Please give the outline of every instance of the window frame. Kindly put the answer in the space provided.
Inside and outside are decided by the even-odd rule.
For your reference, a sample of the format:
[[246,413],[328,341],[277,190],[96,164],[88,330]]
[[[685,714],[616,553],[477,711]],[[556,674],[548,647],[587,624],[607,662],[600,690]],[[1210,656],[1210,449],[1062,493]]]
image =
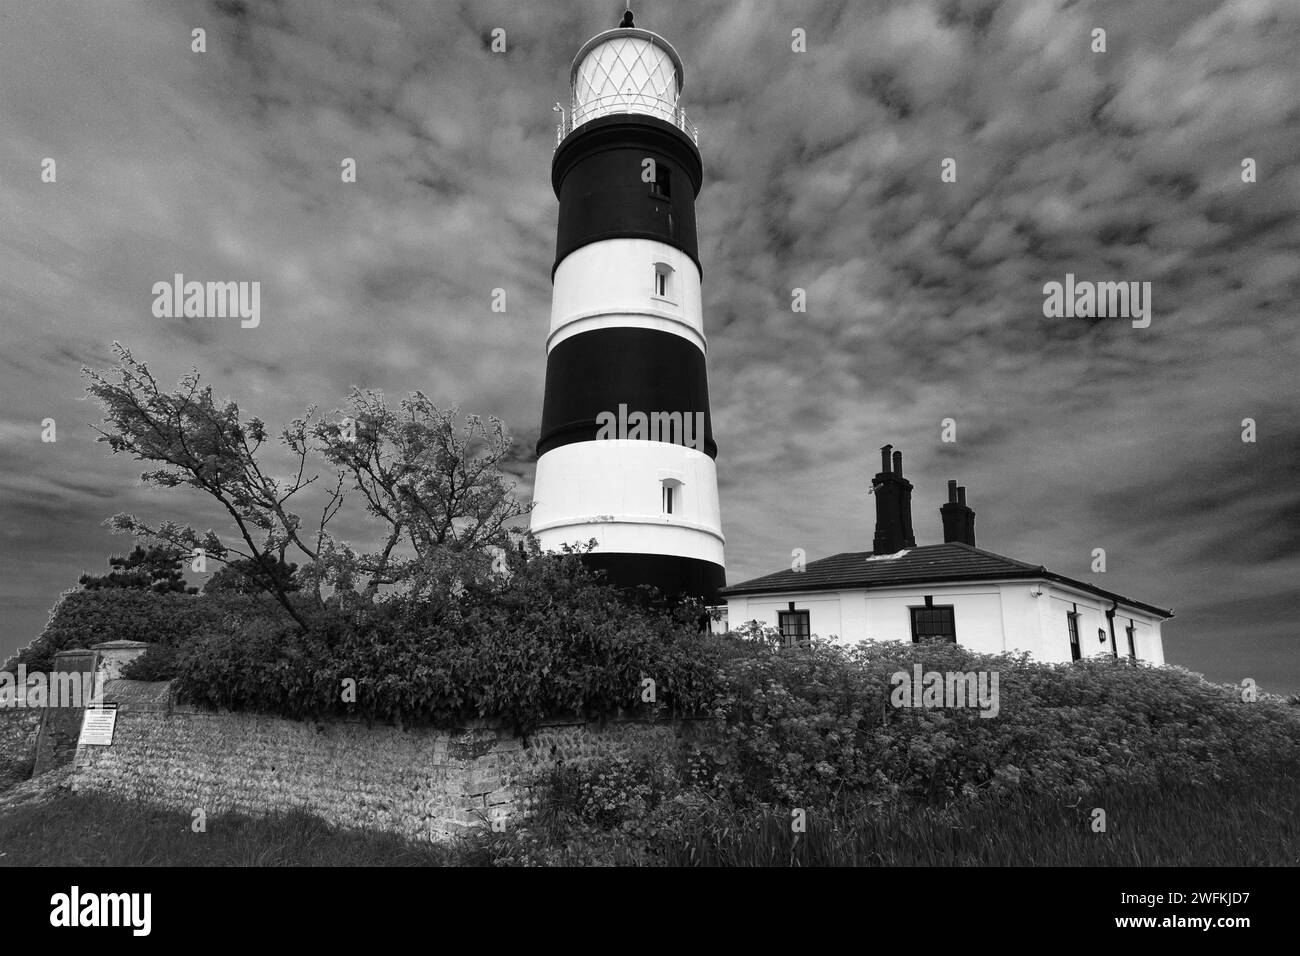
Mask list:
[[1076,605],[1074,610],[1066,612],[1067,616],[1067,629],[1070,645],[1072,661],[1082,660],[1082,650],[1079,632],[1079,621],[1080,615]]
[[679,516],[682,512],[683,499],[682,494],[683,482],[675,478],[666,477],[660,479],[661,491],[661,516]]
[[651,298],[674,306],[678,305],[675,276],[676,270],[670,263],[660,260],[653,262],[653,272]]
[[[789,648],[797,646],[806,647],[811,645],[811,625],[809,609],[795,609],[792,601],[788,609],[778,611],[778,630],[782,638],[783,646]],[[802,622],[801,626],[797,622],[792,632],[787,630],[787,621]]]
[[671,170],[658,161],[655,166],[655,179],[649,184],[651,196],[665,200],[671,200]]
[[[924,640],[941,638],[950,643],[957,644],[955,621],[955,604],[934,605],[932,596],[926,595],[924,605],[917,606],[909,605],[909,619],[912,642],[919,643]],[[943,633],[929,633],[922,635],[918,633],[918,614],[938,615],[942,619],[945,611],[951,630],[951,634]]]

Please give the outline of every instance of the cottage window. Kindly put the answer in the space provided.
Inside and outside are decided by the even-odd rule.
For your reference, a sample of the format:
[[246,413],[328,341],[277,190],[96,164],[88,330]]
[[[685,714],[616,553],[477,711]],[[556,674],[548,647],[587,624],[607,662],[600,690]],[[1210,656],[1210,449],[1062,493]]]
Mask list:
[[778,612],[778,622],[783,642],[786,647],[799,646],[806,646],[810,644],[810,610],[796,610],[792,609]]
[[916,642],[936,638],[955,643],[955,621],[954,606],[944,606],[928,604],[926,607],[910,607],[912,639]]

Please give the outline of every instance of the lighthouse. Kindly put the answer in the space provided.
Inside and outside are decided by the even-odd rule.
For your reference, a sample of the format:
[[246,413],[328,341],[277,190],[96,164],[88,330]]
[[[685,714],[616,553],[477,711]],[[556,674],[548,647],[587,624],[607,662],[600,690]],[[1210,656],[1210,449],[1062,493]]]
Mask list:
[[695,207],[703,172],[697,134],[680,105],[684,71],[679,55],[663,37],[635,26],[630,11],[617,28],[593,36],[578,50],[570,72],[570,106],[555,106],[561,117],[550,175],[559,206],[545,388],[530,528],[546,551],[596,540],[587,561],[619,586],[652,585],[665,594],[698,596],[711,603],[725,582],[724,550],[709,404]]

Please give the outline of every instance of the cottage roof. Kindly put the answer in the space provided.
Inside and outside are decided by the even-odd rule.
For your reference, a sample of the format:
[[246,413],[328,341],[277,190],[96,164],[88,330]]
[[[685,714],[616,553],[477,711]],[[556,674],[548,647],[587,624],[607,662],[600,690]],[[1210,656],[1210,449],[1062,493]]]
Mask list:
[[807,563],[802,571],[786,570],[748,580],[721,590],[722,597],[772,593],[874,589],[913,585],[955,583],[1009,579],[1044,579],[1062,583],[1164,618],[1174,617],[1172,611],[1134,600],[1096,586],[1049,571],[1046,567],[1027,563],[958,542],[909,548],[895,555],[878,556],[870,552],[845,552]]

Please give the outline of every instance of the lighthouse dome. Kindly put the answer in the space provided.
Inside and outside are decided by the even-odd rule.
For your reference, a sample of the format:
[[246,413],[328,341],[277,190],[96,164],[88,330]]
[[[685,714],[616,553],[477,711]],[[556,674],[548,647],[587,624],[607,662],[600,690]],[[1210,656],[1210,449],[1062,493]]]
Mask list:
[[[588,40],[579,50],[573,62],[570,76],[572,99],[569,130],[599,117],[617,114],[635,113],[657,117],[677,126],[696,137],[678,104],[683,84],[683,70],[680,57],[667,41],[651,31],[627,25],[600,33]],[[630,24],[630,15],[623,23]]]

